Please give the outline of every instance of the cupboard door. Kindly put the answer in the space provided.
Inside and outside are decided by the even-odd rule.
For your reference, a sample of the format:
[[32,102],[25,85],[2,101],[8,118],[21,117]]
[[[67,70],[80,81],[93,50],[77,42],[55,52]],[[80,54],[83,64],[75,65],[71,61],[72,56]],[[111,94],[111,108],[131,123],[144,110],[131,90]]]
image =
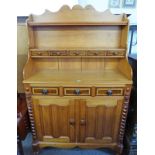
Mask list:
[[35,124],[36,127],[38,140],[42,141],[51,142],[60,142],[64,143],[73,142],[75,141],[75,118],[74,105],[75,105],[73,100],[61,99],[33,99],[33,108],[34,112]]
[[121,112],[123,100],[121,98],[120,100],[116,99],[93,99],[95,100],[90,99],[86,100],[80,100],[80,102],[79,109],[80,107],[79,122],[80,126],[79,133],[79,142],[94,143],[108,143],[117,142],[118,138],[117,136],[118,136],[119,125],[121,116]]

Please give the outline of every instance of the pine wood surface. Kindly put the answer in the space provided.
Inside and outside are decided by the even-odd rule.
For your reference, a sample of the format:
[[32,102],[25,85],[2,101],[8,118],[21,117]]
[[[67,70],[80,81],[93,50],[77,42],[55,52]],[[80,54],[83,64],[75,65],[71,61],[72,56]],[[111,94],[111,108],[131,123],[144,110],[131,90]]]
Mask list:
[[89,85],[95,85],[112,84],[112,83],[117,84],[131,84],[131,80],[127,79],[121,72],[114,70],[96,71],[83,71],[85,72],[77,71],[58,71],[48,70],[44,70],[39,72],[38,72],[26,80],[22,81],[25,83],[48,83],[51,85],[56,86],[69,86],[80,85],[84,86]]

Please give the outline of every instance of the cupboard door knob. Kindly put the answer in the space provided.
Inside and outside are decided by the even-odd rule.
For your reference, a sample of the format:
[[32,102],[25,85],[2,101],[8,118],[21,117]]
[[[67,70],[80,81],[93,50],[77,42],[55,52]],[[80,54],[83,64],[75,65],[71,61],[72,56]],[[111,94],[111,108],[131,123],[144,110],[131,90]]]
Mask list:
[[71,125],[75,125],[75,119],[74,118],[70,118],[69,121],[70,126]]
[[108,96],[112,96],[112,90],[107,90],[107,94]]
[[81,119],[80,121],[80,125],[86,125],[86,120],[85,119]]
[[47,95],[48,94],[48,90],[46,89],[42,89],[42,93],[43,95]]

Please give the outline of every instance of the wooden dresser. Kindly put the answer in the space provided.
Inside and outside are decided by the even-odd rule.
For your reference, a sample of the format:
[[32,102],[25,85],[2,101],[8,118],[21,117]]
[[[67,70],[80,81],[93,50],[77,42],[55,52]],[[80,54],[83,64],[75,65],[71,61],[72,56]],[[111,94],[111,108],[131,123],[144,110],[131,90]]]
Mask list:
[[115,149],[119,155],[122,151],[123,145],[123,139],[132,82],[132,71],[127,59],[127,40],[129,23],[125,14],[117,15],[111,14],[109,10],[103,12],[99,12],[89,5],[84,8],[76,4],[72,9],[65,5],[57,12],[51,12],[47,10],[41,15],[30,15],[27,21],[28,32],[29,36],[29,44],[28,59],[23,72],[24,82],[23,80],[32,131],[33,139],[33,148],[34,154],[37,154],[40,148],[47,147],[72,148],[77,146],[83,148],[99,148],[101,147]]

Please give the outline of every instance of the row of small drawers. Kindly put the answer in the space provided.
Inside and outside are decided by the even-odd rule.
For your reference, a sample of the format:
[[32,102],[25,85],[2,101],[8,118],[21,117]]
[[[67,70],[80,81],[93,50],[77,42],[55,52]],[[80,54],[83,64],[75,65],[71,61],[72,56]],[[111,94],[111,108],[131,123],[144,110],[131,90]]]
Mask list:
[[31,56],[123,56],[125,55],[125,51],[31,51]]
[[[48,88],[42,88],[34,87],[36,88],[32,88],[32,94],[35,95],[43,95],[54,96],[58,96],[60,95],[60,91],[61,91],[61,95],[66,96],[121,96],[125,93],[124,92],[123,88],[109,88],[105,87],[107,88],[102,87],[92,88],[87,87],[85,88],[69,87],[60,88],[56,87]],[[92,94],[95,93],[94,95]]]

